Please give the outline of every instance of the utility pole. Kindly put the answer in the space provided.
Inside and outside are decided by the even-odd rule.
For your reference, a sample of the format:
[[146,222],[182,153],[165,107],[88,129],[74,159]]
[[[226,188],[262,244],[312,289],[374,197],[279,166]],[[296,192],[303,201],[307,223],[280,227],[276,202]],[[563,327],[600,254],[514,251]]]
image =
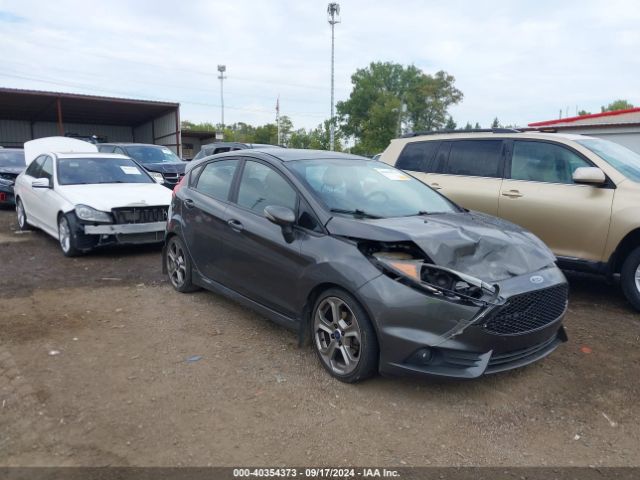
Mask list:
[[279,94],[278,96],[276,106],[276,112],[277,132],[277,143],[280,147],[281,143],[281,139],[280,120],[280,113],[279,98]]
[[223,85],[223,81],[227,78],[224,74],[226,70],[226,65],[218,65],[217,68],[220,74],[217,78],[220,80],[220,84],[221,106],[221,121],[223,133],[224,134],[225,123],[224,118],[224,102]]
[[335,24],[340,23],[340,7],[338,3],[329,3],[327,9],[328,21],[331,26],[331,97],[330,130],[330,150],[333,151],[335,144],[335,132],[334,109],[334,64]]

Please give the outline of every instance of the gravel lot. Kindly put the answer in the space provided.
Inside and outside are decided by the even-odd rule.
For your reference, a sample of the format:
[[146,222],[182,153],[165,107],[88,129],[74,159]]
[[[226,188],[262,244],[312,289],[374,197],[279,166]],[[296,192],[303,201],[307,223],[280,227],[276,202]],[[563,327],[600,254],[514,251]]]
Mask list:
[[[13,211],[0,211],[0,465],[177,465],[377,465],[384,466],[461,465],[577,465],[640,466],[640,315],[631,310],[616,287],[594,277],[571,275],[570,311],[566,320],[570,341],[544,361],[517,371],[465,382],[442,382],[381,378],[351,387],[333,380],[324,372],[310,348],[298,349],[295,335],[224,298],[205,291],[183,296],[173,291],[161,275],[159,247],[106,250],[75,259],[64,258],[55,241],[41,232],[17,233]],[[197,362],[186,362],[191,356],[202,356]]]

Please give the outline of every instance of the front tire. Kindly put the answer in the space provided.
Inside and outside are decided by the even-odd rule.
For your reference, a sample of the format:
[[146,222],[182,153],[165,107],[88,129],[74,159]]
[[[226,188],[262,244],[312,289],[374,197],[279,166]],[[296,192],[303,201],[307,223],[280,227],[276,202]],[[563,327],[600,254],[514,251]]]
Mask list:
[[68,257],[80,256],[81,252],[77,247],[77,242],[72,230],[71,223],[66,215],[60,215],[58,221],[58,233],[60,246],[64,255]]
[[25,209],[21,199],[17,197],[16,202],[16,211],[18,226],[21,231],[31,230],[31,226],[27,223],[27,217]]
[[628,255],[623,264],[621,272],[621,286],[625,296],[635,309],[640,311],[640,247],[637,247]]
[[192,263],[183,241],[177,235],[173,235],[168,241],[165,251],[165,264],[169,279],[174,289],[182,293],[186,293],[195,291],[199,288],[192,283]]
[[341,289],[333,288],[322,293],[315,303],[312,314],[312,331],[314,348],[323,367],[335,378],[346,383],[355,383],[371,377],[377,373],[379,347],[374,329],[368,315],[353,296]]

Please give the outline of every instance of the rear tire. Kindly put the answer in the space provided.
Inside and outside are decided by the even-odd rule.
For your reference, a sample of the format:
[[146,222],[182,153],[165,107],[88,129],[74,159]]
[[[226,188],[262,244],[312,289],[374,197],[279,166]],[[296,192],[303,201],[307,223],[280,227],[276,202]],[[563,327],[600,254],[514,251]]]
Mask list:
[[346,383],[355,383],[371,377],[377,373],[379,348],[375,331],[367,313],[353,296],[344,290],[337,288],[332,288],[323,292],[318,298],[314,305],[311,321],[313,345],[322,366],[335,378]]
[[621,272],[621,286],[625,296],[635,309],[640,311],[640,247],[637,247],[628,255],[623,264]]
[[164,254],[164,261],[170,282],[175,290],[182,293],[190,293],[199,289],[192,282],[192,263],[184,243],[176,234],[169,238]]
[[21,231],[31,230],[32,228],[27,221],[27,217],[25,209],[21,199],[16,197],[16,211],[18,226]]
[[59,243],[63,253],[65,256],[70,257],[79,256],[82,252],[77,247],[77,241],[72,229],[71,223],[66,215],[63,214],[58,217],[58,229]]

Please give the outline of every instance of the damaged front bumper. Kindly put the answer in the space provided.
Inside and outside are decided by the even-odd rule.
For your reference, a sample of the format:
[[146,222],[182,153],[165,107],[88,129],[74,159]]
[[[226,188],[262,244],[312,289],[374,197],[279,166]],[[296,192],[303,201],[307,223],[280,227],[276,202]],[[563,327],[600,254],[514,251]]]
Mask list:
[[121,224],[98,224],[81,222],[74,216],[73,224],[76,243],[76,248],[82,251],[88,251],[96,247],[116,245],[127,245],[161,243],[164,239],[166,222],[160,222]]
[[158,232],[164,234],[166,222],[162,221],[160,222],[134,224],[112,224],[90,225],[84,225],[84,233],[90,235],[123,235],[138,234]]
[[380,346],[380,370],[381,374],[474,378],[523,366],[545,357],[568,338],[561,324],[566,310],[568,289],[565,277],[554,265],[529,274],[516,277],[495,283],[500,295],[490,302],[460,302],[420,292],[385,275],[381,275],[363,286],[357,293],[367,307],[377,329]]

